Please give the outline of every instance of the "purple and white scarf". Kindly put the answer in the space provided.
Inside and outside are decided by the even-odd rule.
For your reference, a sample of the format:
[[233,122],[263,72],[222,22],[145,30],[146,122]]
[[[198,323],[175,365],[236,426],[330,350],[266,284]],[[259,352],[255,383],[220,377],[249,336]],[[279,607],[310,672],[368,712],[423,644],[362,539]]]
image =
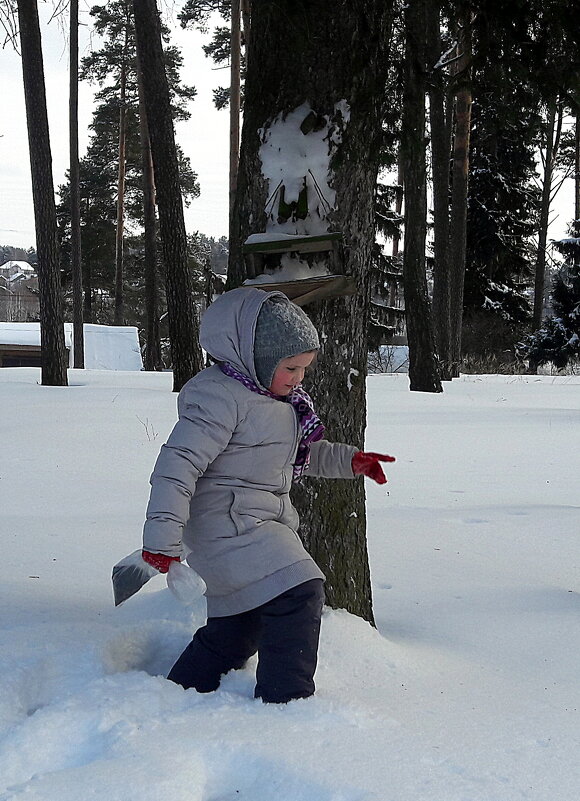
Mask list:
[[240,372],[227,362],[222,362],[218,365],[223,373],[239,381],[251,391],[281,401],[290,403],[294,407],[301,430],[301,437],[298,447],[296,459],[293,465],[293,481],[299,480],[302,476],[310,461],[310,444],[323,438],[325,428],[320,419],[315,413],[312,400],[306,391],[300,386],[296,387],[286,396],[276,395],[260,387],[246,375]]

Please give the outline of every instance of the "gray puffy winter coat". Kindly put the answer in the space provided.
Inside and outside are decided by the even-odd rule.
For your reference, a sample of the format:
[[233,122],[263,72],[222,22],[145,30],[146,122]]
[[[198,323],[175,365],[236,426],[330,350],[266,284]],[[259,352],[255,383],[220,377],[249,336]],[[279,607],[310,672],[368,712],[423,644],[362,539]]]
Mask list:
[[[297,533],[299,518],[289,498],[293,465],[300,436],[297,416],[291,404],[255,393],[214,365],[196,375],[183,388],[178,399],[179,419],[158,458],[151,479],[151,491],[143,540],[145,550],[179,557],[185,551],[188,562],[206,582],[208,616],[224,616],[247,611],[310,579],[325,577],[304,548]],[[243,288],[226,293],[207,309],[202,321],[199,343],[218,361],[227,361],[258,383],[254,368],[253,345],[256,320],[263,301],[275,293]],[[356,447],[322,440],[311,445],[311,459],[307,474],[330,478],[355,478],[350,463]]]

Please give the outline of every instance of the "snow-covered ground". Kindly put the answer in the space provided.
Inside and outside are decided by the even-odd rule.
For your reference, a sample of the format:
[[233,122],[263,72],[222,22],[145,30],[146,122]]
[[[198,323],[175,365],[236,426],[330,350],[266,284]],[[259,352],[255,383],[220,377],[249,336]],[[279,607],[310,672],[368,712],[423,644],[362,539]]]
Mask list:
[[316,697],[280,707],[254,702],[252,668],[227,676],[217,694],[201,695],[166,682],[163,676],[204,616],[201,600],[190,609],[178,603],[159,576],[122,607],[113,608],[110,566],[138,546],[150,472],[158,451],[174,422],[175,404],[170,374],[71,372],[69,388],[40,387],[38,369],[0,370],[0,530],[2,546],[0,594],[0,801],[353,801],[575,801],[580,783],[580,495],[580,378],[467,376],[453,382],[441,396],[408,392],[406,375],[370,376],[368,446],[397,455],[387,488],[368,483],[369,545],[378,631],[343,611],[325,612]]

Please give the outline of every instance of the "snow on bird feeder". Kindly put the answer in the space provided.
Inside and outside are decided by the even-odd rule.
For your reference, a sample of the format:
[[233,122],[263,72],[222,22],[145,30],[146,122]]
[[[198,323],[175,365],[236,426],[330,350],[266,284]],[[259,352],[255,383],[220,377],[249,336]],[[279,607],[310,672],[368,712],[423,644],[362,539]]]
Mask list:
[[282,291],[300,306],[315,300],[355,293],[354,278],[340,274],[342,234],[329,230],[329,216],[335,207],[335,192],[331,187],[332,177],[330,161],[334,148],[341,140],[342,130],[348,121],[348,105],[343,101],[335,106],[335,113],[330,117],[318,114],[306,103],[285,116],[279,115],[271,124],[260,131],[262,143],[259,154],[262,164],[262,173],[269,186],[269,195],[265,208],[267,220],[266,232],[251,234],[242,246],[249,278],[243,284]]

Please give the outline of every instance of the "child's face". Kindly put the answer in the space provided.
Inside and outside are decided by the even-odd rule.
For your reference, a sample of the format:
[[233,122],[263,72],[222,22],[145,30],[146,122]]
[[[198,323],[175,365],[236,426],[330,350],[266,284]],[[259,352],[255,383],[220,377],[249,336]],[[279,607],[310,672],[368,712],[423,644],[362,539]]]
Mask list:
[[275,395],[286,396],[303,380],[306,369],[311,365],[316,355],[316,351],[310,351],[290,357],[281,360],[275,370],[269,390]]

